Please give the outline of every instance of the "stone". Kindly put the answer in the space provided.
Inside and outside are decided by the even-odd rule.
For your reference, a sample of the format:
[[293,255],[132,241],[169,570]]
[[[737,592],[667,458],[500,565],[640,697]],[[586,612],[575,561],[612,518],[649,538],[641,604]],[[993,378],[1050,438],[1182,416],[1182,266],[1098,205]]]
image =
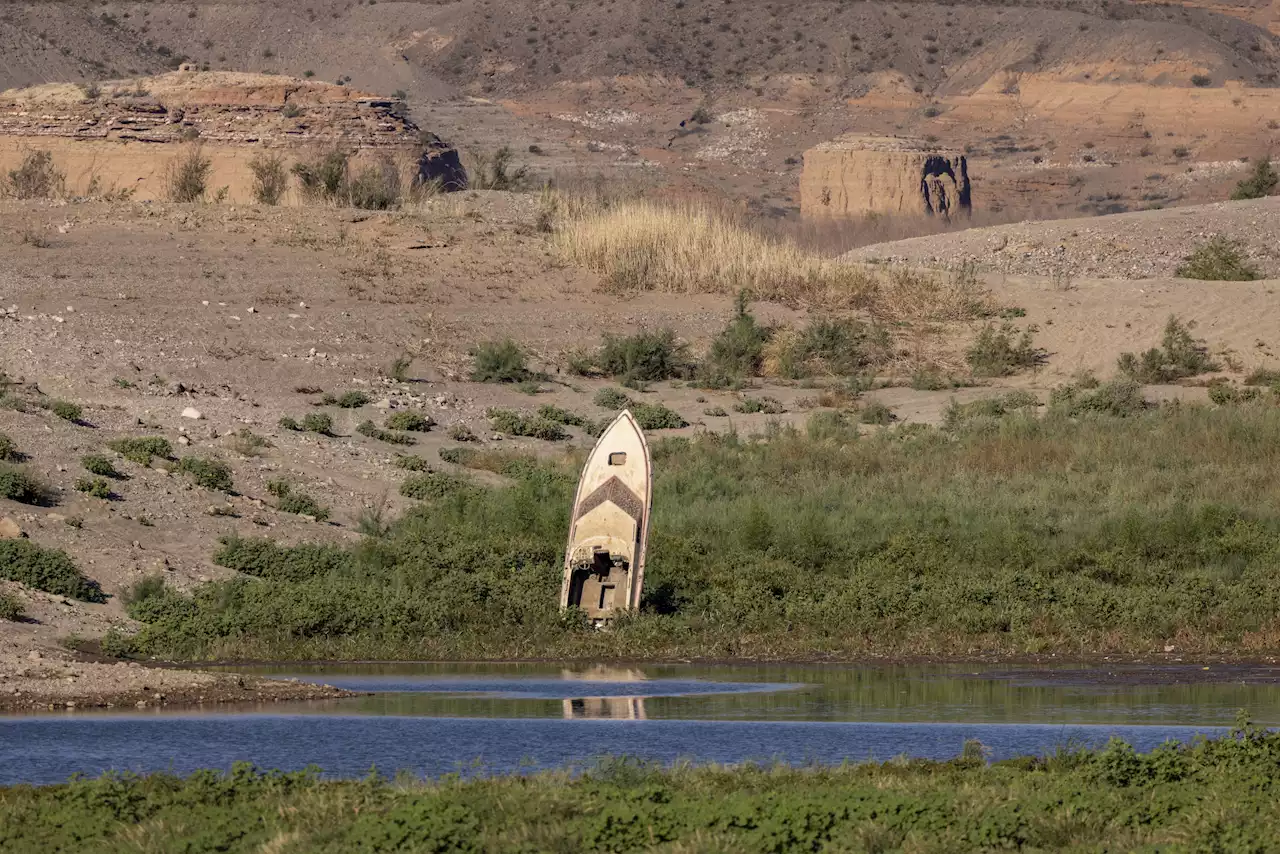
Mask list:
[[822,217],[864,216],[869,214],[957,216],[970,214],[972,206],[971,187],[965,154],[942,150],[924,141],[906,138],[850,135],[817,146],[805,152],[801,183],[801,208],[803,216]]
[[20,539],[26,536],[21,528],[16,521],[9,517],[0,517],[0,540],[13,539]]
[[443,192],[456,192],[468,189],[469,180],[466,171],[461,162],[458,151],[446,143],[433,133],[425,132],[425,148],[419,159],[415,185],[437,183]]
[[187,407],[181,412],[181,417],[188,419],[197,420],[203,419],[203,414],[197,409],[193,407]]

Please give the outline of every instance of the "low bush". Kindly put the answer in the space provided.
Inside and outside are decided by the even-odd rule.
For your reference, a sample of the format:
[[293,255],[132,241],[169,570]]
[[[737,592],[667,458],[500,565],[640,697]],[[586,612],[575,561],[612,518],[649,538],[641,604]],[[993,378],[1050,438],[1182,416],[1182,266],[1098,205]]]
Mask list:
[[1185,378],[1216,370],[1218,366],[1210,358],[1204,342],[1191,336],[1192,323],[1185,323],[1175,316],[1170,316],[1165,326],[1160,347],[1151,348],[1139,355],[1124,353],[1118,358],[1117,367],[1121,374],[1139,383],[1146,384],[1170,383]]
[[769,329],[760,325],[749,310],[745,293],[739,293],[737,300],[734,316],[713,342],[706,359],[699,367],[698,382],[705,387],[714,388],[730,387],[760,373],[764,357],[764,349],[771,333]]
[[891,408],[879,401],[870,401],[857,413],[861,424],[887,426],[896,420],[896,416]]
[[65,173],[54,164],[51,152],[47,150],[35,150],[27,153],[18,168],[9,171],[2,188],[5,194],[17,199],[46,199],[55,198],[64,194],[66,189]]
[[314,412],[306,414],[299,426],[302,431],[314,433],[326,436],[334,436],[334,424],[331,416],[325,413]]
[[537,417],[543,419],[570,426],[577,426],[589,429],[593,424],[590,420],[571,411],[551,405],[542,405],[537,412]]
[[636,402],[630,406],[630,410],[640,428],[646,430],[677,429],[689,426],[688,422],[679,414],[663,405],[640,402]]
[[15,595],[8,593],[0,592],[0,620],[11,621],[18,621],[22,619],[24,615],[22,601]]
[[82,466],[91,474],[107,478],[120,479],[124,476],[115,468],[111,460],[101,455],[87,455],[81,458]]
[[703,414],[709,417],[728,417],[728,412],[722,407],[717,406],[704,409]]
[[255,200],[260,203],[272,206],[278,205],[288,187],[288,172],[285,167],[283,157],[278,154],[262,152],[249,161],[248,165],[253,176],[253,183],[252,187]]
[[59,418],[74,423],[80,423],[83,413],[82,407],[77,404],[68,401],[60,400],[51,400],[42,404],[46,409]]
[[201,201],[205,198],[212,169],[212,160],[204,155],[200,145],[196,144],[189,147],[168,162],[165,168],[165,181],[168,199],[173,202],[182,203],[192,203]]
[[469,426],[464,422],[459,421],[451,425],[447,431],[447,435],[451,440],[461,442],[475,442],[479,439]]
[[104,602],[106,598],[98,584],[84,576],[66,553],[60,550],[41,547],[26,539],[0,540],[0,578],[21,583],[31,588],[88,602]]
[[518,345],[510,339],[483,343],[472,349],[473,367],[470,377],[473,382],[500,383],[517,383],[530,379],[532,375],[527,365],[527,357]]
[[1211,384],[1208,389],[1208,397],[1212,403],[1222,406],[1254,402],[1260,399],[1262,395],[1262,390],[1256,387],[1237,388],[1225,382]]
[[361,391],[349,391],[337,396],[330,394],[324,394],[319,402],[323,405],[331,405],[347,409],[356,409],[364,406],[371,402],[369,395]]
[[593,400],[594,404],[601,408],[613,411],[618,411],[626,408],[632,404],[632,398],[620,389],[608,387],[599,390]]
[[602,374],[619,379],[624,385],[647,382],[654,382],[689,375],[692,367],[687,355],[687,344],[678,340],[673,329],[665,328],[654,331],[644,331],[628,336],[618,336],[606,333],[594,362]]
[[329,509],[323,506],[311,496],[303,492],[295,491],[290,483],[280,480],[274,480],[267,483],[268,491],[277,498],[276,509],[282,512],[311,517],[320,522],[328,520],[330,513]]
[[426,472],[408,478],[401,483],[400,492],[405,497],[417,500],[436,500],[463,493],[471,488],[470,483],[463,478],[444,472]]
[[360,434],[386,443],[405,446],[415,444],[416,440],[406,433],[395,432],[379,428],[372,420],[366,420],[357,425],[356,432]]
[[188,456],[179,460],[175,471],[190,476],[195,484],[206,489],[230,493],[234,487],[231,468],[224,462],[216,459]]
[[1101,384],[1089,390],[1076,384],[1068,384],[1054,388],[1050,393],[1049,411],[1054,414],[1075,417],[1088,414],[1115,417],[1127,417],[1139,414],[1153,406],[1144,399],[1140,383],[1128,378],[1118,378]]
[[791,379],[801,379],[818,376],[850,376],[884,364],[892,353],[888,333],[882,328],[851,319],[818,319],[801,330],[786,329],[775,332],[763,349],[761,367],[763,374]]
[[150,466],[155,458],[167,460],[173,458],[173,449],[168,440],[162,437],[151,436],[119,439],[107,443],[108,448],[120,454],[126,459],[143,466]]
[[530,415],[505,409],[493,408],[486,413],[494,430],[512,436],[537,438],[552,441],[562,440],[568,438],[568,434],[559,422],[536,415]]
[[1230,197],[1233,200],[1246,200],[1263,198],[1272,194],[1280,183],[1280,176],[1274,168],[1269,156],[1255,162],[1252,172],[1248,178],[1242,180],[1237,184]]
[[1045,352],[1033,345],[1034,326],[1019,332],[1008,322],[998,327],[988,323],[965,354],[966,361],[976,377],[999,377],[1012,375],[1020,371],[1036,367],[1044,361]]
[[401,180],[398,167],[392,158],[384,157],[376,163],[364,166],[350,178],[346,188],[347,201],[352,207],[368,210],[393,210],[401,205]]
[[37,505],[49,504],[53,502],[53,491],[42,481],[24,469],[5,463],[0,463],[0,497],[26,504]]
[[315,152],[310,156],[295,162],[290,171],[298,180],[300,189],[304,199],[314,202],[341,203],[346,195],[349,167],[349,154],[338,146],[329,149]]
[[470,189],[479,190],[518,191],[525,188],[528,178],[528,167],[523,165],[513,168],[514,152],[509,146],[502,146],[489,155],[472,149],[467,152],[470,162],[468,170],[468,185]]
[[425,413],[413,411],[402,411],[390,415],[385,422],[385,427],[390,430],[428,432],[435,423],[434,419]]
[[756,413],[773,414],[781,414],[786,411],[783,405],[776,398],[769,396],[763,396],[758,398],[752,397],[746,397],[734,404],[733,408],[735,412],[750,414]]
[[1242,242],[1217,235],[1194,249],[1175,270],[1175,275],[1184,278],[1213,281],[1253,281],[1260,277],[1257,268],[1246,259]]
[[11,437],[4,433],[0,433],[0,462],[6,462],[17,461],[20,456],[16,444]]
[[944,411],[943,429],[954,430],[970,422],[982,419],[1001,418],[1011,413],[1034,411],[1040,404],[1039,400],[1034,394],[1024,391],[1016,391],[995,397],[982,399],[963,404],[953,399]]
[[1280,370],[1264,368],[1257,368],[1250,372],[1246,377],[1244,381],[1244,385],[1255,386],[1280,386]]
[[[431,471],[431,467],[427,460],[420,457],[409,455],[398,455],[393,459],[393,464],[398,468],[410,471],[416,471],[420,472]],[[445,449],[442,449],[441,454],[443,455]]]
[[75,490],[93,497],[109,501],[113,496],[110,483],[104,477],[86,478],[77,478],[74,484]]

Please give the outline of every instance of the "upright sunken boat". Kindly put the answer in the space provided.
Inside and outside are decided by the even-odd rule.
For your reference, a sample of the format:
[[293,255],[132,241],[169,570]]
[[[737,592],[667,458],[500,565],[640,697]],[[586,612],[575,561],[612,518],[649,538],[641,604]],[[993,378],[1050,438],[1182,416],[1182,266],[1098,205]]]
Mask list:
[[603,626],[621,610],[640,607],[652,490],[652,478],[649,451],[643,433],[630,412],[625,410],[606,428],[586,461],[575,495],[561,595],[561,608],[580,607],[595,626]]

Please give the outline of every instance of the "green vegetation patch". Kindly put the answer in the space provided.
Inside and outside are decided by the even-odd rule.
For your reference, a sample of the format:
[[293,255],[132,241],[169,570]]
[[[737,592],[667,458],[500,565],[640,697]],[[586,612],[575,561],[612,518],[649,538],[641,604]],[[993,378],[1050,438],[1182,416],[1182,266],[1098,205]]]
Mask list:
[[385,427],[390,430],[403,431],[428,432],[435,424],[435,420],[425,413],[417,411],[402,411],[390,415],[385,422]]
[[361,408],[371,402],[370,396],[361,391],[348,391],[341,395],[325,394],[320,401],[321,405],[331,405],[349,409]]
[[538,415],[531,415],[501,408],[491,408],[486,414],[494,430],[511,436],[537,438],[549,441],[558,441],[568,438],[569,434],[565,431],[561,422]]
[[401,483],[400,492],[405,497],[423,501],[440,499],[463,493],[471,488],[470,482],[463,478],[444,472],[435,471],[418,474],[407,479]]
[[9,462],[19,460],[20,454],[16,444],[8,434],[0,433],[0,462]]
[[284,838],[292,850],[329,854],[360,851],[449,852],[724,852],[997,851],[1270,851],[1280,811],[1272,792],[1280,781],[1280,736],[1243,723],[1222,738],[1167,743],[1144,755],[1118,738],[1095,750],[1065,746],[1046,756],[1021,756],[988,764],[978,741],[967,741],[950,761],[905,760],[796,768],[781,764],[671,767],[624,757],[604,757],[578,775],[561,772],[424,781],[405,779],[322,780],[318,771],[262,772],[238,762],[227,772],[203,770],[189,776],[113,774],[43,787],[0,788],[0,845],[15,851],[97,852],[139,850],[139,840],[164,838],[157,851],[273,852]]
[[0,540],[0,577],[21,583],[35,589],[88,602],[104,602],[106,598],[98,584],[83,575],[69,556],[61,550],[45,548],[25,539]]
[[20,599],[15,595],[8,593],[0,593],[0,620],[11,621],[17,621],[22,619],[24,615],[23,605]]
[[173,458],[173,449],[168,440],[162,437],[150,436],[120,439],[109,442],[107,446],[129,460],[143,466],[150,466],[154,459],[158,458],[167,460]]
[[1043,350],[1034,346],[1033,339],[1035,328],[1031,327],[1018,332],[1011,323],[1007,322],[999,326],[988,324],[980,333],[974,342],[966,352],[966,360],[974,375],[980,377],[998,377],[1007,376],[1038,366],[1047,357]]
[[416,443],[415,438],[405,433],[394,432],[380,428],[371,420],[366,420],[357,425],[356,432],[362,435],[391,444],[400,445],[411,445]]
[[108,501],[114,497],[110,483],[107,479],[99,477],[88,478],[82,477],[76,480],[74,484],[75,490],[88,495]]
[[518,383],[534,378],[528,367],[526,354],[511,338],[499,341],[487,342],[476,346],[471,352],[473,363],[471,380],[475,382],[498,383]]
[[1174,272],[1176,276],[1192,279],[1215,281],[1252,281],[1261,277],[1257,268],[1246,259],[1242,242],[1217,235],[1195,249]]
[[1121,374],[1139,383],[1148,384],[1170,383],[1185,378],[1216,370],[1220,367],[1209,357],[1207,348],[1203,340],[1195,339],[1191,333],[1192,324],[1185,323],[1175,316],[1170,316],[1164,329],[1161,346],[1149,349],[1141,354],[1125,353],[1118,358],[1117,367]]
[[47,484],[23,468],[0,462],[0,497],[26,504],[37,505],[51,504],[54,500],[54,494]]
[[223,461],[211,458],[189,456],[181,459],[176,468],[177,472],[190,476],[195,484],[206,489],[230,493],[234,487],[231,467]]
[[111,460],[101,455],[86,455],[81,458],[81,464],[90,474],[113,479],[122,479],[123,475],[117,470]]
[[304,492],[296,491],[291,484],[282,480],[272,480],[267,485],[268,490],[277,500],[276,508],[282,512],[312,517],[318,521],[327,521],[330,515],[330,511],[311,496]]

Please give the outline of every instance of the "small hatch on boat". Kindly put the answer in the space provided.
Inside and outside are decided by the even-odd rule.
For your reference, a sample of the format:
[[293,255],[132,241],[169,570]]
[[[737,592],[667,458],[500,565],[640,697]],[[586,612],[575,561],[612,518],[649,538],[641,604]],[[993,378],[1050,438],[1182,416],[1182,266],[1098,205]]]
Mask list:
[[611,466],[618,466],[625,465],[627,461],[627,452],[614,452],[609,454],[608,459],[608,464]]

